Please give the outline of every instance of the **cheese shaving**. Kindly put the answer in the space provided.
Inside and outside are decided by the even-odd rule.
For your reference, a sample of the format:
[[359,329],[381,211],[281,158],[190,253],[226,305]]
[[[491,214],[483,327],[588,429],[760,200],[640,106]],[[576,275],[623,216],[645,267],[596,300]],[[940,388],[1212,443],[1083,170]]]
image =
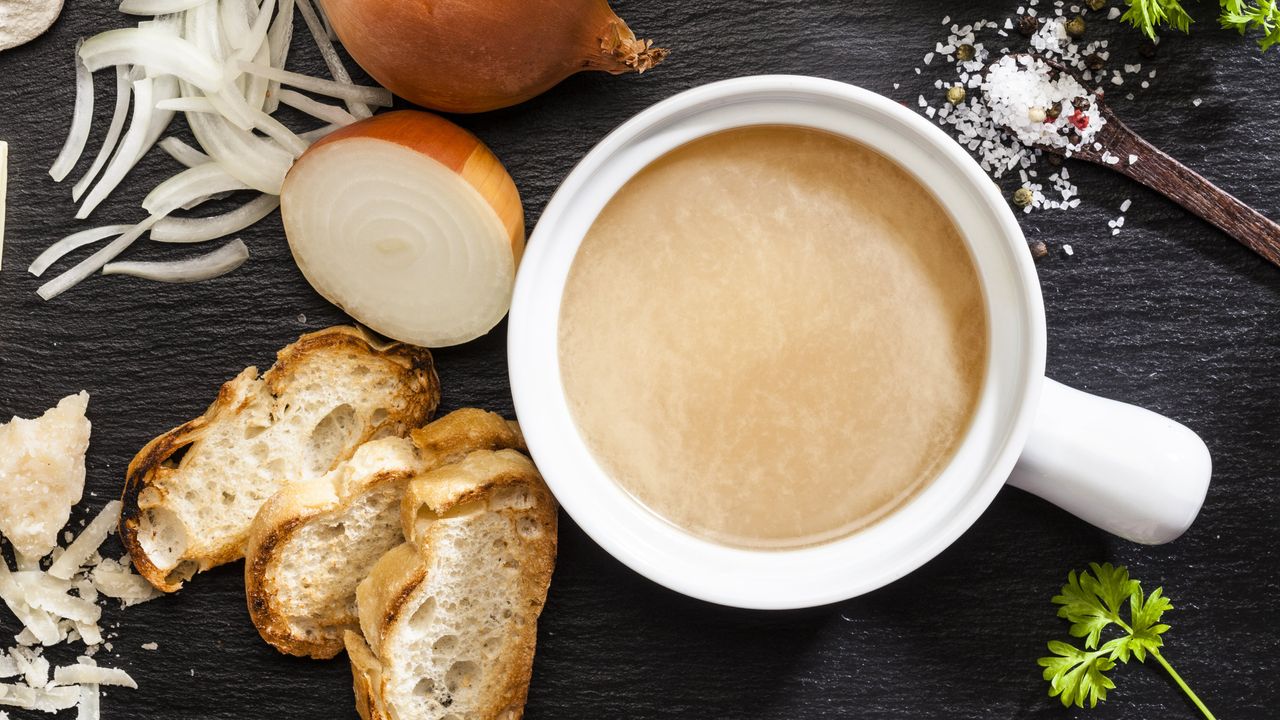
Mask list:
[[0,269],[2,269],[3,263],[3,253],[4,243],[6,206],[8,166],[8,143],[0,140]]
[[133,678],[124,670],[80,663],[79,664],[57,667],[54,671],[54,685],[109,685],[120,686],[136,689],[137,685]]
[[99,513],[53,564],[47,572],[51,577],[70,580],[79,569],[101,545],[111,533],[115,531],[121,509],[121,501],[112,501],[107,503]]

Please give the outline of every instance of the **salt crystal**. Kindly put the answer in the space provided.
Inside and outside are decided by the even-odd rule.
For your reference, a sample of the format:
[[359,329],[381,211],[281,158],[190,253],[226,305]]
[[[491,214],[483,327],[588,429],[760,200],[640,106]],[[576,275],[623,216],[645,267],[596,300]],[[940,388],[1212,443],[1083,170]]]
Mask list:
[[141,645],[141,648],[145,650],[152,651],[158,650],[158,644],[155,642],[149,642]]
[[1118,228],[1112,230],[1111,233],[1114,236],[1119,234],[1120,230]]
[[[1131,199],[1127,199],[1120,205],[1120,210],[1123,214],[1123,212],[1127,212],[1131,205]],[[1130,158],[1135,157],[1134,155]]]
[[1202,100],[1199,98],[1197,98],[1192,101],[1192,103],[1194,106],[1198,107],[1202,104]]
[[941,25],[946,26],[951,21],[951,17],[948,15],[949,16],[945,16],[942,20]]
[[919,95],[918,100],[918,106],[922,108],[927,107],[928,103],[923,95]]
[[1138,161],[1138,156],[1134,154],[1130,154],[1128,157],[1128,165],[1135,165]]
[[1118,18],[1122,13],[1121,9],[1112,6],[1108,13],[1107,20],[1114,20]]
[[923,59],[925,65],[929,65],[934,57],[935,53],[931,52],[925,55]]
[[1068,256],[1073,256],[1074,252],[1072,246],[1069,244],[1064,244],[1062,247],[1064,253]]
[[1118,217],[1116,221],[1116,227],[1118,228],[1123,227],[1125,221],[1125,217],[1123,216]]

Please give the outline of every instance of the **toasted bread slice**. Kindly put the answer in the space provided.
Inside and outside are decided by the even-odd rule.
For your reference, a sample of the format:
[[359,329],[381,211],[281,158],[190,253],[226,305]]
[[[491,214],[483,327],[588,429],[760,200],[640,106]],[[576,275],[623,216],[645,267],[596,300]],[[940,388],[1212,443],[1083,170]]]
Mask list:
[[262,504],[286,484],[318,478],[346,459],[364,442],[379,437],[401,435],[427,421],[439,402],[439,384],[429,351],[398,343],[383,344],[358,328],[340,326],[305,335],[279,352],[275,365],[260,377],[252,366],[223,386],[210,408],[202,415],[149,442],[128,465],[120,534],[138,572],[161,591],[174,592],[193,574],[241,558],[250,524]]
[[361,633],[345,633],[360,714],[365,720],[441,720],[459,718],[518,720],[523,714],[536,642],[536,623],[544,603],[556,553],[557,514],[554,500],[530,460],[514,450],[479,451],[410,482],[402,505],[406,536],[412,539],[385,554],[356,589]]
[[467,453],[481,449],[524,448],[518,427],[493,413],[471,408],[456,411],[412,432],[413,440],[397,438],[378,439],[360,447],[351,458],[320,479],[286,486],[263,505],[252,525],[246,551],[245,580],[249,612],[263,639],[284,653],[322,658],[332,657],[343,649],[343,631],[357,629],[355,588],[381,556],[404,541],[400,521],[401,498],[406,484],[413,476],[462,459]]

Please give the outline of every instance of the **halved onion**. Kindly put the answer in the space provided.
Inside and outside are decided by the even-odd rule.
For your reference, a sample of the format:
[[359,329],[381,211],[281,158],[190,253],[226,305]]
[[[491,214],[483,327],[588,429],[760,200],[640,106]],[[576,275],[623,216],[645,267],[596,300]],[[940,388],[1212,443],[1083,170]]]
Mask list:
[[284,181],[280,211],[296,263],[316,290],[366,325],[388,337],[431,348],[456,345],[486,334],[508,311],[515,270],[524,246],[523,211],[517,189],[497,158],[475,136],[439,116],[417,111],[397,111],[368,118],[339,130],[314,144],[295,164]]

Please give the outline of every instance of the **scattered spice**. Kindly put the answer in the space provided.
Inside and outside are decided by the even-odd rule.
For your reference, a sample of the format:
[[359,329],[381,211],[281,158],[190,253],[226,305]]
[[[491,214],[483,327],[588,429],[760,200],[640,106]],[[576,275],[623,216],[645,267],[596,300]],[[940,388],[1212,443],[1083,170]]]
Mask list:
[[973,60],[976,54],[974,46],[971,44],[966,43],[960,45],[956,50],[955,56],[958,61],[965,62]]
[[1039,28],[1040,24],[1038,18],[1033,15],[1021,15],[1017,21],[1017,29],[1023,35],[1029,37],[1035,34]]
[[1086,67],[1090,70],[1096,72],[1103,70],[1106,65],[1106,59],[1102,57],[1099,53],[1095,52],[1086,56],[1084,60]]
[[1086,31],[1086,23],[1083,16],[1078,15],[1066,23],[1064,28],[1069,36],[1077,39],[1083,37]]
[[1032,190],[1026,187],[1020,187],[1013,193],[1013,203],[1019,207],[1025,207],[1029,206],[1034,198]]
[[1047,114],[1044,108],[1036,106],[1034,106],[1028,109],[1028,117],[1031,122],[1036,123],[1045,122],[1047,118]]
[[949,88],[946,94],[947,101],[953,105],[959,105],[966,99],[966,89],[961,85],[957,84]]
[[1040,259],[1048,255],[1048,249],[1046,244],[1042,241],[1035,241],[1029,245],[1031,253],[1034,259]]
[[1086,5],[1093,11],[1099,11],[1106,8],[1108,5],[1108,0],[1086,0]]

